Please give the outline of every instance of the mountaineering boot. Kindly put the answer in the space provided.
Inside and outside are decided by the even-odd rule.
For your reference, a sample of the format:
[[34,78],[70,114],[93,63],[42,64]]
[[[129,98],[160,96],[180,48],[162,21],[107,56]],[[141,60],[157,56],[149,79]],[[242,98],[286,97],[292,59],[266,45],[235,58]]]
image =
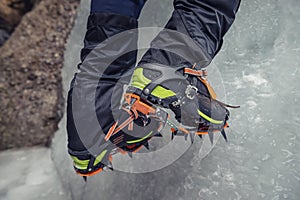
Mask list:
[[160,106],[164,108],[170,109],[174,112],[176,120],[182,124],[185,128],[176,130],[173,126],[172,132],[176,134],[179,131],[187,133],[194,133],[198,135],[209,134],[212,142],[213,136],[213,132],[220,131],[226,140],[226,136],[223,129],[227,127],[227,121],[229,118],[229,112],[226,108],[227,105],[216,100],[216,94],[206,79],[207,73],[206,69],[195,70],[195,65],[191,68],[183,66],[177,67],[176,68],[158,64],[147,63],[141,65],[136,68],[133,74],[131,83],[126,92],[126,96],[131,96],[132,99],[136,99],[149,105]]
[[[113,157],[112,156],[117,153],[128,154],[131,158],[133,153],[139,151],[143,146],[149,150],[149,145],[148,143],[151,138],[159,133],[164,126],[163,121],[166,121],[166,114],[164,118],[152,117],[148,118],[142,113],[146,113],[146,112],[135,109],[136,103],[129,110],[127,106],[123,106],[120,110],[118,119],[110,128],[106,134],[101,136],[102,139],[88,150],[84,151],[74,151],[69,148],[69,153],[73,161],[73,165],[76,172],[81,176],[86,177],[94,175],[100,172],[104,169],[109,169],[113,170],[112,161]],[[144,110],[148,108],[147,113],[158,113],[153,107],[143,106]]]

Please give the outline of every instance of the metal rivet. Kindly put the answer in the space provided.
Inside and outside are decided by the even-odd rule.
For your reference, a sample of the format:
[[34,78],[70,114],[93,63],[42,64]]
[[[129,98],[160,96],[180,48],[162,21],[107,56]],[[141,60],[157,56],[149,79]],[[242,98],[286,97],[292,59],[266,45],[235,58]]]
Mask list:
[[145,94],[149,94],[150,90],[149,92],[149,89],[145,89],[144,92]]

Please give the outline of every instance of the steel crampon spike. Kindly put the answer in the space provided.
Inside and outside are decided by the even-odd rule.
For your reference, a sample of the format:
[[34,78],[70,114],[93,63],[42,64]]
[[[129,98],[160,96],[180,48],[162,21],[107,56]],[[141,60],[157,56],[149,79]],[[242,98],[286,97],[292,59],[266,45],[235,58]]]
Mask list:
[[222,128],[221,133],[226,142],[228,142],[226,133],[224,129],[223,130]]
[[146,149],[149,150],[149,143],[147,142],[143,144]]
[[214,134],[212,131],[208,131],[208,133],[211,144],[213,144],[213,140]]
[[113,171],[114,170],[113,167],[112,163],[109,159],[108,162],[108,163],[107,167],[111,170]]
[[191,132],[189,134],[190,136],[191,142],[193,145],[194,141],[195,133]]
[[188,134],[185,134],[184,137],[186,141],[188,137]]
[[107,165],[106,167],[112,171],[114,171],[114,169],[112,165]]
[[158,133],[153,136],[155,137],[162,137],[164,136],[160,133]]

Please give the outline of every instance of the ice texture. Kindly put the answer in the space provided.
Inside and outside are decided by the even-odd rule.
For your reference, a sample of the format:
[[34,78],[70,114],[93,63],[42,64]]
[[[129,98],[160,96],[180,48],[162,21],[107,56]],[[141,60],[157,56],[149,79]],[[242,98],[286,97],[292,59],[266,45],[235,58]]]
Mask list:
[[[52,152],[55,168],[50,158],[48,149],[28,150],[16,152],[5,152],[0,154],[0,199],[56,199],[93,200],[120,199],[171,200],[175,199],[184,200],[194,199],[208,200],[233,199],[237,200],[242,199],[252,200],[263,199],[271,200],[281,199],[296,200],[300,199],[300,141],[299,137],[300,121],[300,69],[300,5],[298,0],[255,0],[242,2],[236,21],[226,36],[223,48],[214,61],[221,75],[226,92],[226,103],[241,105],[241,109],[231,110],[230,130],[228,136],[229,144],[220,139],[214,149],[209,153],[210,149],[204,146],[205,143],[198,140],[186,151],[184,155],[170,166],[154,172],[137,174],[114,171],[106,171],[89,179],[87,183],[74,173],[70,159],[67,154],[66,141],[65,117],[60,124],[60,128],[53,141]],[[79,60],[79,54],[81,46],[78,42],[83,40],[89,6],[89,0],[82,0],[81,5],[81,10],[69,40],[65,56],[65,65],[63,73],[64,81],[64,88],[66,92]],[[142,13],[140,21],[140,26],[163,26],[166,22],[172,9],[172,1],[153,0],[148,2]]]

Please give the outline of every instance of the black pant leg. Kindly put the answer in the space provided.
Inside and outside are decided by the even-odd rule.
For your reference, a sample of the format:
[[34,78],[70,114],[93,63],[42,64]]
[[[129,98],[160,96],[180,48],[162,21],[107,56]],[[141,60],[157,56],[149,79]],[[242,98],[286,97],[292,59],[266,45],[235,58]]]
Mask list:
[[[128,0],[126,6],[121,6],[117,1],[112,1],[92,0],[91,5],[91,13],[88,19],[87,30],[84,40],[84,46],[81,52],[81,62],[77,67],[82,71],[75,75],[68,92],[67,107],[67,122],[68,146],[71,150],[78,151],[82,151],[94,145],[99,138],[101,133],[97,130],[93,130],[89,123],[89,119],[93,120],[90,115],[84,112],[87,103],[92,103],[99,123],[103,133],[105,134],[114,122],[112,111],[118,105],[112,105],[111,101],[112,95],[116,87],[118,80],[134,67],[136,62],[137,36],[137,31],[132,31],[132,34],[128,35],[128,39],[118,43],[114,44],[112,48],[106,47],[101,50],[101,48],[97,50],[97,46],[104,43],[107,39],[125,31],[132,30],[138,27],[137,19],[142,8],[146,0]],[[103,69],[106,64],[105,59],[97,58],[97,53],[103,55],[107,58],[111,57],[116,58],[107,68]],[[79,133],[75,121],[77,120],[81,121],[87,128],[87,132]],[[89,84],[82,84],[90,80],[97,80],[97,87],[96,91],[91,91]],[[74,100],[79,103],[74,110],[73,104]],[[122,91],[119,87],[117,93],[121,94]],[[126,52],[128,49],[134,49],[134,51]],[[125,0],[121,0],[119,3],[124,4]],[[88,101],[89,98],[94,100],[94,102]],[[74,118],[74,112],[76,113],[76,120]],[[83,72],[85,76],[80,76]],[[80,80],[75,80],[78,76]],[[82,77],[87,80],[82,81]],[[116,45],[119,48],[116,50]]]
[[[174,0],[174,11],[164,30],[154,39],[151,45],[152,48],[144,55],[140,63],[158,63],[170,66],[176,66],[184,64],[192,65],[192,64],[197,63],[201,66],[207,66],[222,47],[223,37],[234,21],[241,0]],[[171,31],[175,31],[182,34],[182,35],[175,34]]]

